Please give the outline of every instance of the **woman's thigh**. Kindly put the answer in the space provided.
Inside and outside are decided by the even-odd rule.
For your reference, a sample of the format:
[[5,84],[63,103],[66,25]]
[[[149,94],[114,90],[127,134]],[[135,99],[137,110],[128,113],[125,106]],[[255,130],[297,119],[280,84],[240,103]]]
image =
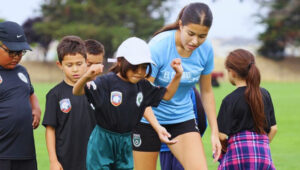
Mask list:
[[189,132],[180,135],[176,137],[177,143],[172,145],[168,145],[171,151],[183,166],[185,169],[192,170],[202,170],[207,169],[207,165],[203,145],[200,134],[197,132]]

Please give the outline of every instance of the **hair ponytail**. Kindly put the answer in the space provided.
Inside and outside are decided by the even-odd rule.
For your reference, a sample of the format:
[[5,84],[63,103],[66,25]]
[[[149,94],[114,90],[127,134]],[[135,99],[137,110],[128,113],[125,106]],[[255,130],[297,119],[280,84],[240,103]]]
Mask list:
[[266,125],[266,121],[264,111],[264,107],[262,94],[260,88],[260,73],[254,62],[250,62],[249,66],[249,70],[246,79],[247,87],[245,91],[245,94],[246,100],[250,106],[251,111],[254,122],[256,132],[260,133],[261,134],[265,133],[264,129]]
[[179,29],[179,21],[182,17],[183,13],[187,6],[183,7],[185,8],[182,8],[175,22],[171,24],[165,26],[160,29],[153,34],[153,36],[154,36],[162,32],[170,30],[174,30]]
[[226,68],[232,69],[234,71],[238,74],[240,78],[245,79],[246,81],[247,86],[245,92],[245,98],[250,107],[254,124],[255,130],[256,132],[261,134],[265,133],[264,129],[266,126],[266,120],[264,112],[264,106],[262,94],[260,88],[260,80],[261,80],[259,71],[255,64],[255,60],[254,57],[249,51],[241,49],[237,49],[237,50],[232,51],[228,56],[225,63]]

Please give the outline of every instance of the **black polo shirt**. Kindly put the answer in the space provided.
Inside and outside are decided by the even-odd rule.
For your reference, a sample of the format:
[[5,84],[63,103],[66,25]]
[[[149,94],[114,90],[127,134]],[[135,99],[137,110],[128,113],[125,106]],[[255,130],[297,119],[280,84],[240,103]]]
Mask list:
[[90,134],[93,129],[95,125],[94,111],[88,102],[87,98],[84,96],[74,96],[72,93],[72,89],[73,87],[67,84],[64,81],[57,85],[49,91],[46,97],[46,104],[44,117],[43,122],[43,126],[51,126],[55,128],[56,144],[56,151],[59,162],[60,162],[65,170],[81,170],[85,169],[87,144],[89,139]]
[[0,66],[0,159],[9,159],[13,160],[28,159],[35,159],[35,152],[33,132],[32,121],[32,110],[30,102],[30,96],[34,91],[30,81],[29,75],[24,67],[18,64],[14,69],[5,69]]
[[[247,104],[244,93],[245,93],[246,87],[239,87],[223,99],[219,112],[217,120],[218,122],[219,131],[229,136],[245,130],[255,131],[254,127],[254,123],[251,112],[250,106]],[[261,91],[263,96],[264,108],[265,116],[267,120],[267,127],[265,130],[268,134],[271,126],[276,125],[276,121],[274,111],[274,109],[271,97],[269,93],[266,89],[262,88],[261,87]]]
[[95,114],[98,125],[108,130],[115,132],[122,133],[131,132],[133,128],[141,119],[144,113],[145,107],[150,106],[157,107],[162,99],[166,91],[165,87],[159,87],[155,86],[147,80],[144,79],[135,84],[130,83],[125,81],[121,79],[114,73],[111,72],[107,74],[99,77],[94,81],[90,82],[88,86],[85,87],[85,92],[89,100],[95,107]]

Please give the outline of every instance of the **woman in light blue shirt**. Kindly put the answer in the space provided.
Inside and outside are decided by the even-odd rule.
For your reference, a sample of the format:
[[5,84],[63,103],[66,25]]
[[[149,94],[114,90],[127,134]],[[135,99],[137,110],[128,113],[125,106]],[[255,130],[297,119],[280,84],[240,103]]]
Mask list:
[[[172,60],[176,58],[180,58],[184,70],[178,90],[170,101],[162,100],[157,108],[152,108],[154,113],[160,124],[164,126],[171,135],[170,140],[176,143],[167,146],[183,166],[185,169],[192,170],[207,169],[207,165],[203,146],[199,131],[197,127],[193,110],[193,106],[189,91],[199,81],[202,102],[211,128],[211,142],[215,160],[220,156],[221,146],[218,135],[218,128],[216,118],[215,102],[211,82],[211,73],[214,67],[213,52],[211,44],[206,38],[212,23],[212,14],[208,6],[202,3],[192,3],[181,10],[176,22],[170,25],[164,27],[156,33],[149,43],[151,51],[152,59],[155,63],[152,67],[152,73],[149,80],[158,86],[166,86],[172,79],[175,73],[169,65]],[[156,169],[156,163],[161,144],[158,136],[147,120],[152,118],[145,117],[135,129],[132,134],[134,162],[135,170],[151,170]]]

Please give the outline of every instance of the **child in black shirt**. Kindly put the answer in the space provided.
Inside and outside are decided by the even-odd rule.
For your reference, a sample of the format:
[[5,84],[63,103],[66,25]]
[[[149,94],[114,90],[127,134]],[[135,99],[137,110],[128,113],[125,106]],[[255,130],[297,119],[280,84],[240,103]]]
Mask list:
[[60,60],[56,63],[63,72],[65,76],[64,80],[49,91],[46,97],[46,105],[43,124],[46,128],[46,140],[50,163],[50,169],[79,170],[83,170],[87,168],[85,163],[87,144],[91,132],[96,124],[94,118],[94,112],[90,104],[85,96],[73,96],[72,91],[73,87],[76,82],[85,72],[87,68],[86,63],[87,54],[84,42],[78,36],[67,36],[62,39],[57,48],[58,58]]
[[275,169],[271,157],[269,143],[275,135],[277,130],[276,121],[272,101],[269,92],[265,89],[260,87],[260,74],[258,69],[256,66],[254,56],[249,52],[243,49],[239,49],[231,52],[228,56],[225,62],[225,66],[228,72],[230,82],[238,88],[228,95],[223,99],[217,120],[220,134],[219,135],[222,145],[223,154],[219,160],[220,164],[218,169],[230,169],[234,170],[243,169]]
[[[136,37],[132,37],[124,41],[119,47],[116,54],[117,60],[116,65],[112,68],[110,73],[99,77],[96,80],[92,81],[96,76],[102,72],[103,64],[92,65],[87,72],[75,85],[72,92],[77,95],[81,95],[85,93],[89,100],[95,107],[96,118],[97,124],[92,133],[89,141],[87,155],[87,169],[133,169],[133,158],[132,153],[131,138],[130,134],[132,130],[141,119],[147,106],[158,106],[161,100],[170,100],[176,91],[183,71],[180,58],[173,60],[171,66],[176,72],[172,82],[166,88],[162,87],[157,87],[144,78],[151,74],[151,70],[150,63],[152,63],[150,50],[146,42]],[[177,142],[168,140],[170,136],[164,128],[160,126],[153,113],[149,111],[149,121],[164,142],[170,144]],[[90,83],[84,88],[87,82]],[[147,68],[149,69],[147,74]]]

